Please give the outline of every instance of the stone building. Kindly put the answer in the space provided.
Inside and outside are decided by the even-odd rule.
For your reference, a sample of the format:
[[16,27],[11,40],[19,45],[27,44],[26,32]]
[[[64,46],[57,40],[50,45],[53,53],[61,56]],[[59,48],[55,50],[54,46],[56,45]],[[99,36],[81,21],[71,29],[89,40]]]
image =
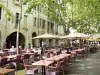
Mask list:
[[[19,39],[19,45],[21,45],[23,47],[28,47],[29,44],[33,44],[33,46],[40,46],[39,43],[41,42],[41,38],[40,40],[32,40],[31,38],[41,34],[49,32],[48,33],[56,34],[60,34],[60,35],[64,34],[63,28],[61,26],[57,25],[56,24],[49,21],[47,16],[44,15],[44,11],[42,7],[39,7],[33,10],[33,12],[29,14],[25,13],[26,9],[28,5],[28,4],[24,5],[22,7],[22,19],[20,24]],[[21,13],[21,9],[20,0],[0,0],[7,6],[8,10],[9,8],[12,13],[13,11],[12,15],[13,13],[14,17],[13,19],[7,19],[5,16],[5,12],[1,7],[0,10],[0,48],[4,48],[2,47],[6,45],[7,48],[10,48],[12,46],[16,47],[16,38],[17,32],[18,20],[21,14],[19,13]],[[48,41],[53,44],[52,45],[56,44],[54,43],[55,41],[51,39]]]

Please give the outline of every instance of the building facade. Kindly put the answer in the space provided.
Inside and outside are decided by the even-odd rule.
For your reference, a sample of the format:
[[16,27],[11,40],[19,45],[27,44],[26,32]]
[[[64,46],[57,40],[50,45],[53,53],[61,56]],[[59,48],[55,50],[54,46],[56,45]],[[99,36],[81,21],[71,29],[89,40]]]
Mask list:
[[[23,47],[27,47],[32,44],[34,46],[39,46],[41,45],[40,41],[41,43],[42,39],[38,40],[34,40],[30,39],[38,35],[46,33],[59,34],[61,35],[64,34],[63,28],[61,26],[57,25],[56,24],[49,21],[47,16],[44,15],[44,11],[42,7],[38,7],[35,9],[34,9],[32,13],[28,14],[26,13],[26,9],[28,5],[28,4],[24,5],[22,7],[22,18],[20,23],[19,38],[19,45],[21,45]],[[0,48],[2,48],[6,45],[7,48],[10,48],[12,46],[16,47],[16,41],[17,31],[17,27],[19,23],[20,22],[18,22],[21,15],[21,9],[20,0],[2,0],[2,1],[12,13],[14,16],[14,18],[12,19],[7,19],[5,16],[5,12],[1,7],[0,10]],[[51,39],[47,41],[49,42],[50,45],[50,42],[53,46],[55,41]]]

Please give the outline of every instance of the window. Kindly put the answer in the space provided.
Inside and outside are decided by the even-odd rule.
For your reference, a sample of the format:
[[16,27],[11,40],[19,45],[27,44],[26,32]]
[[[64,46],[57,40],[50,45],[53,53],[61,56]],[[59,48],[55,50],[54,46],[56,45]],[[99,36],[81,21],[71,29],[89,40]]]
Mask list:
[[45,20],[43,18],[42,22],[43,20],[42,24],[42,27],[45,28]]
[[1,18],[2,12],[2,8],[0,6],[0,20]]
[[48,29],[47,27],[48,31],[49,33],[50,31],[49,26],[50,28],[50,22],[48,22]]
[[34,21],[33,26],[36,26],[37,22],[37,18],[35,17],[34,16]]
[[40,18],[40,25],[38,26],[42,27],[42,18]]
[[56,34],[58,34],[58,24],[56,27]]
[[54,23],[51,23],[51,30],[53,33],[54,29]]
[[27,17],[29,16],[25,15],[24,16],[24,27],[27,28]]
[[16,17],[15,26],[18,26],[19,20],[19,13],[16,13]]

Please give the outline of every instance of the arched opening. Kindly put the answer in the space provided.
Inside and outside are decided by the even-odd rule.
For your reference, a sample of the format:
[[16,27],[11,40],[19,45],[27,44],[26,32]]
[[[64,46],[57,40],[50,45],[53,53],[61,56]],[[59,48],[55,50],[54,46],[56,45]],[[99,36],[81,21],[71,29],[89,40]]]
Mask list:
[[[14,32],[10,34],[6,39],[6,44],[7,42],[6,46],[7,48],[11,48],[11,46],[17,47],[16,46],[16,44],[17,32]],[[25,45],[25,38],[23,34],[21,33],[19,33],[19,46],[22,46],[23,49]]]
[[[32,44],[34,48],[36,46],[35,39],[32,39]],[[36,32],[33,32],[32,34],[32,38],[36,37],[37,36]]]

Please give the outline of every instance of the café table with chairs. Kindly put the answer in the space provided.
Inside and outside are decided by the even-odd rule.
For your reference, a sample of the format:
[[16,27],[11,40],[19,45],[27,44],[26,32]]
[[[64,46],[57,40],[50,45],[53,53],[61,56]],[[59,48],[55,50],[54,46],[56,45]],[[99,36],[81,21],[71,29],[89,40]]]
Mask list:
[[31,64],[34,66],[41,66],[42,68],[42,75],[46,75],[46,67],[47,67],[53,63],[54,61],[43,60],[39,60],[41,61],[38,61],[34,63]]
[[70,54],[59,54],[61,55],[52,56],[54,57],[47,58],[44,60],[54,61],[58,61],[66,57],[68,57],[72,55]]

